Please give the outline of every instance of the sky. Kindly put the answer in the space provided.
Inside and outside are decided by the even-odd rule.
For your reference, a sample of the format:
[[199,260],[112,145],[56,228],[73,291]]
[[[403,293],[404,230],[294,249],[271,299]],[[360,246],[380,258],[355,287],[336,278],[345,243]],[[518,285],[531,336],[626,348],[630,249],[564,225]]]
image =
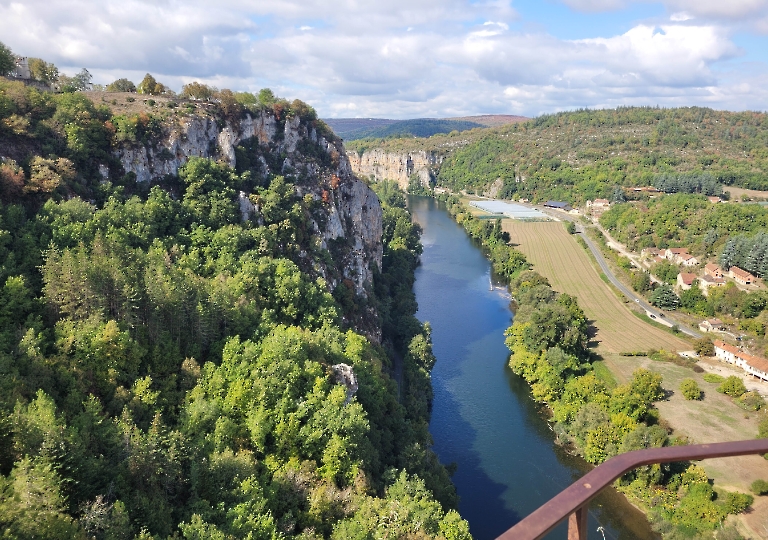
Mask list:
[[85,66],[93,76],[93,82],[106,84],[124,76],[138,84],[146,72],[176,91],[195,80],[221,88],[254,92],[267,86],[280,96],[301,99],[314,107],[322,118],[368,117],[391,118],[450,117],[483,114],[513,114],[531,116],[579,108],[610,108],[635,105],[700,106],[731,110],[766,110],[768,101],[768,0],[335,0],[0,0],[0,40],[18,55],[44,58],[71,76]]

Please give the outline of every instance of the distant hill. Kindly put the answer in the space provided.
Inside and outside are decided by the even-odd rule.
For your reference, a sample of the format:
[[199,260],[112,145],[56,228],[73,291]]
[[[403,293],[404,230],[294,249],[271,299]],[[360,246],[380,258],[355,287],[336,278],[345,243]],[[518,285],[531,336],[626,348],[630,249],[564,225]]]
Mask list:
[[441,134],[428,138],[396,138],[346,142],[346,150],[362,157],[365,152],[375,150],[397,156],[422,152],[440,166],[435,170],[437,185],[457,190],[491,192],[500,197],[519,197],[540,201],[550,199],[579,204],[595,198],[612,199],[616,186],[630,187],[649,186],[664,174],[689,178],[712,178],[718,184],[759,191],[768,190],[768,114],[756,112],[730,112],[698,107],[686,107],[670,109],[646,107],[621,107],[607,110],[579,110],[542,116],[525,122],[453,134]]
[[349,141],[367,138],[380,138],[409,136],[414,137],[429,137],[436,134],[454,131],[464,131],[476,128],[491,127],[528,120],[524,117],[507,115],[483,115],[457,118],[436,119],[428,118],[404,120],[352,118],[332,119],[324,119],[325,123],[330,126],[337,135],[343,139]]
[[531,119],[527,117],[514,115],[506,115],[501,114],[497,115],[483,115],[463,117],[450,118],[450,120],[459,121],[469,121],[481,124],[487,127],[495,127],[503,125],[524,122]]

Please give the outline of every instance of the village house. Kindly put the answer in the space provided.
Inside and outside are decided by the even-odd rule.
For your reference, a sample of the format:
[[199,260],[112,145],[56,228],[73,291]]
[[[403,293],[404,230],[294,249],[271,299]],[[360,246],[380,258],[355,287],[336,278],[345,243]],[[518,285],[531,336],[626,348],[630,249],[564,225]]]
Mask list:
[[742,368],[746,372],[764,381],[768,382],[768,360],[745,353],[736,347],[719,340],[714,340],[715,356],[719,359]]
[[588,200],[586,204],[587,214],[591,215],[594,217],[598,218],[606,211],[610,208],[610,202],[606,199],[596,199],[593,201]]
[[679,262],[677,258],[681,255],[688,255],[688,248],[668,248],[664,251],[663,255],[667,260],[675,262]]
[[714,278],[723,278],[723,273],[721,267],[718,265],[713,263],[709,263],[705,265],[704,270],[705,275],[708,275]]
[[708,196],[708,199],[710,203],[718,203],[722,202],[722,199],[720,197],[716,196]]
[[722,321],[716,318],[713,318],[702,321],[699,325],[699,330],[703,332],[723,331],[724,326]]
[[755,281],[755,276],[748,272],[740,268],[735,266],[731,266],[729,273],[729,277],[733,278],[736,282],[745,285],[752,285]]
[[647,248],[643,248],[641,251],[641,257],[644,258],[653,258],[659,256],[660,252],[661,251],[657,248],[653,247],[649,247]]
[[706,273],[699,278],[699,287],[702,291],[702,292],[706,297],[708,294],[708,289],[711,287],[720,287],[725,285],[726,283],[725,279],[721,277],[714,277]]
[[676,262],[683,265],[683,266],[690,267],[697,265],[699,261],[696,257],[686,253],[687,254],[681,254],[676,257]]
[[691,289],[693,283],[697,278],[696,274],[690,273],[680,272],[677,277],[677,283],[681,290],[687,290]]

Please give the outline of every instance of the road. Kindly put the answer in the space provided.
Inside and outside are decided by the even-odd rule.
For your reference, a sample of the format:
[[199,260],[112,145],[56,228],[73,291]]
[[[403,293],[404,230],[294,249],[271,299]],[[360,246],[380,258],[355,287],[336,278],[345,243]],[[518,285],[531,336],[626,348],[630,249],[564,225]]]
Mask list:
[[546,213],[560,220],[570,221],[575,223],[577,233],[583,238],[602,271],[616,288],[629,299],[644,309],[646,313],[649,317],[654,318],[659,322],[668,326],[677,325],[681,332],[689,336],[696,338],[701,338],[702,334],[687,326],[667,317],[664,313],[646,302],[644,298],[633,291],[625,285],[617,278],[608,265],[601,251],[587,235],[583,226],[573,217],[567,214],[548,210],[543,208],[535,207],[536,209]]

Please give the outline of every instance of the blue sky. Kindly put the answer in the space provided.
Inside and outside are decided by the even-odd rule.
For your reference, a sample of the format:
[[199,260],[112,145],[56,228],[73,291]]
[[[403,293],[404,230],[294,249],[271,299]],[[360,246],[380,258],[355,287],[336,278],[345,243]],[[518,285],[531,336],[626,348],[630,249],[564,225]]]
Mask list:
[[334,3],[317,0],[98,0],[0,0],[0,39],[18,54],[42,57],[71,74],[86,66],[99,84],[125,76],[137,82],[148,72],[175,90],[194,80],[233,90],[256,91],[265,86],[290,99],[299,98],[313,105],[323,117],[376,117],[391,118],[444,117],[494,113],[532,115],[584,107],[598,108],[624,105],[701,106],[734,110],[768,110],[768,0],[387,0],[338,0]]

